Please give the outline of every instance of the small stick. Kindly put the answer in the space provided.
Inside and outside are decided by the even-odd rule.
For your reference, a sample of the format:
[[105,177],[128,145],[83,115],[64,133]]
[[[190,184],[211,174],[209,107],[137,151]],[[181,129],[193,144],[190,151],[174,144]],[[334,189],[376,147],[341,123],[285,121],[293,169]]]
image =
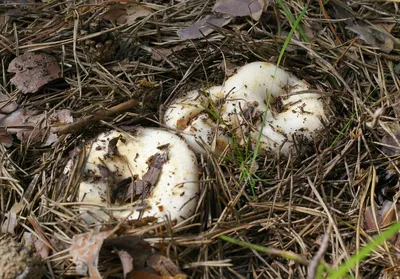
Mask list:
[[73,123],[61,126],[57,129],[57,133],[60,135],[64,134],[75,133],[79,131],[96,121],[102,120],[113,115],[123,112],[139,105],[140,102],[136,100],[129,100],[127,101],[112,107],[110,109],[106,110],[101,113],[99,113],[80,119]]
[[308,272],[307,279],[315,279],[316,277],[317,270],[321,260],[322,260],[328,248],[330,235],[332,228],[332,224],[329,224],[326,232],[323,237],[321,242],[320,247],[316,254],[313,258],[309,263],[308,268]]

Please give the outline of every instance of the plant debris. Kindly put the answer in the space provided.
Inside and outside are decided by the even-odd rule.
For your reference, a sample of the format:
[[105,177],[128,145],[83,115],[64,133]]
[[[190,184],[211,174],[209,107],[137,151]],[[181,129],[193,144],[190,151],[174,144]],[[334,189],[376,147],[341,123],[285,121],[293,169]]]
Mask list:
[[34,93],[38,91],[41,87],[47,84],[52,81],[61,77],[61,71],[57,63],[56,59],[52,56],[48,54],[39,52],[37,53],[27,52],[22,55],[12,60],[8,67],[8,71],[16,74],[10,81],[23,93]]
[[351,31],[357,34],[359,38],[368,44],[379,49],[385,53],[389,53],[393,50],[394,46],[394,42],[392,38],[388,32],[377,27],[357,25],[347,26],[346,29]]
[[400,131],[398,130],[392,130],[392,135],[390,134],[386,134],[382,137],[381,141],[382,145],[382,151],[388,156],[399,155],[400,153]]
[[99,253],[105,239],[106,239],[115,233],[112,229],[111,231],[89,233],[74,235],[72,240],[72,244],[70,250],[70,254],[74,263],[76,264],[77,268],[77,273],[81,275],[88,275],[94,279],[101,279],[102,277],[98,271],[98,267]]
[[199,21],[186,28],[178,31],[178,35],[181,39],[186,40],[196,39],[205,37],[213,32],[214,30],[213,26],[222,27],[226,25],[231,21],[231,17],[226,15],[208,15]]
[[154,187],[157,183],[158,180],[161,173],[163,164],[168,161],[168,153],[165,149],[164,152],[157,153],[151,157],[147,160],[148,168],[147,172],[143,175],[142,179],[134,181],[129,187],[126,191],[123,200],[127,201],[133,197],[144,194],[147,194],[151,187]]
[[[10,134],[15,135],[20,140],[40,142],[42,146],[46,146],[50,145],[56,141],[58,137],[57,135],[58,129],[61,125],[73,123],[73,118],[71,115],[69,110],[65,109],[53,112],[49,114],[45,113],[39,113],[38,111],[30,110],[24,110],[20,109],[6,116],[0,120],[0,125]],[[8,144],[10,140],[4,136],[4,144]]]
[[251,0],[218,0],[214,6],[213,11],[220,13],[224,13],[233,16],[251,16],[254,20],[258,21],[259,20],[268,1],[266,0],[255,0],[257,1]]
[[114,5],[104,14],[103,14],[102,18],[107,20],[116,21],[122,24],[129,24],[127,25],[134,24],[137,20],[137,19],[145,17],[150,15],[153,13],[152,9],[143,4],[135,3],[131,3],[127,4],[118,4]]
[[154,254],[151,249],[150,245],[137,236],[116,236],[116,229],[107,231],[87,233],[83,234],[75,235],[70,250],[70,254],[77,267],[77,272],[81,275],[89,275],[91,279],[102,278],[98,268],[99,258],[110,259],[115,252],[120,260],[123,270],[124,278],[138,278],[136,273],[145,267],[145,263],[151,270],[148,276],[162,276],[159,278],[164,278],[164,276],[168,276],[172,278],[183,279],[187,278],[185,274],[181,272],[179,268],[168,258],[159,254]]

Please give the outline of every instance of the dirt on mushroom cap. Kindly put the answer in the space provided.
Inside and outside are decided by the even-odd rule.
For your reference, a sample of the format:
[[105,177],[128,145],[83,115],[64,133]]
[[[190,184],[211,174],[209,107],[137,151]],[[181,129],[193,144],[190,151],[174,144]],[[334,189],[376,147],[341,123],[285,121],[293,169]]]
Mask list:
[[[112,131],[99,135],[87,149],[87,162],[85,168],[84,179],[80,182],[79,195],[79,201],[85,203],[92,203],[95,207],[91,208],[81,207],[81,210],[89,212],[83,213],[82,218],[87,222],[107,221],[110,214],[117,218],[124,218],[130,215],[130,219],[137,219],[140,215],[138,206],[143,207],[143,217],[153,216],[162,219],[167,215],[173,220],[181,221],[191,216],[197,203],[199,192],[197,162],[196,156],[183,139],[172,133],[158,128],[138,128],[135,133],[131,134]],[[146,181],[146,175],[151,168],[158,169],[159,173],[154,186],[150,185],[144,190],[140,191],[140,197],[132,196],[133,200],[127,204],[111,205],[110,200],[110,187],[127,178],[132,178],[132,183],[136,180],[143,182],[136,185],[145,185],[151,181]],[[151,165],[151,159],[163,149],[167,157],[158,165]],[[111,207],[119,207],[119,210],[110,211],[106,209],[107,205]],[[105,208],[96,209],[97,205]]]

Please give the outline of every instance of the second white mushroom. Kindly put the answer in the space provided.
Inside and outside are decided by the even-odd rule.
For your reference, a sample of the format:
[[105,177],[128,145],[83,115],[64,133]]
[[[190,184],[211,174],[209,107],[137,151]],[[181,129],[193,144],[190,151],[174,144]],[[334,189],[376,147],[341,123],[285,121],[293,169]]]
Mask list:
[[[228,134],[244,140],[250,133],[253,144],[260,142],[262,150],[267,151],[281,152],[286,155],[295,152],[296,142],[313,141],[320,130],[324,127],[323,123],[326,119],[323,100],[320,94],[310,93],[308,84],[290,73],[278,68],[274,64],[263,62],[254,62],[241,67],[236,74],[231,77],[221,86],[211,87],[203,93],[194,90],[185,96],[175,99],[165,113],[164,121],[168,127],[182,131],[190,146],[199,153],[206,153],[206,149],[219,153],[214,142],[222,142],[228,146]],[[203,120],[199,125],[198,120],[199,114]],[[207,123],[207,129],[204,128],[204,123]]]

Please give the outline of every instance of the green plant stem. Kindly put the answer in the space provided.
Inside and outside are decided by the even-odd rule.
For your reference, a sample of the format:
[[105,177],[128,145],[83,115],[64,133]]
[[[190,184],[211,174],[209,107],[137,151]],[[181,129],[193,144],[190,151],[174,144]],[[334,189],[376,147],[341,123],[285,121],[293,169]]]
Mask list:
[[225,235],[220,235],[219,238],[225,241],[244,247],[256,250],[262,252],[264,252],[270,255],[279,256],[284,258],[288,260],[292,260],[299,263],[304,265],[308,265],[308,260],[300,255],[291,252],[280,250],[273,248],[261,246],[245,242],[235,239],[232,238]]
[[396,222],[383,232],[376,237],[365,246],[357,253],[354,255],[337,269],[331,270],[329,279],[339,279],[343,277],[348,275],[348,271],[353,268],[356,264],[360,262],[373,252],[379,246],[396,234],[400,232],[400,222]]

